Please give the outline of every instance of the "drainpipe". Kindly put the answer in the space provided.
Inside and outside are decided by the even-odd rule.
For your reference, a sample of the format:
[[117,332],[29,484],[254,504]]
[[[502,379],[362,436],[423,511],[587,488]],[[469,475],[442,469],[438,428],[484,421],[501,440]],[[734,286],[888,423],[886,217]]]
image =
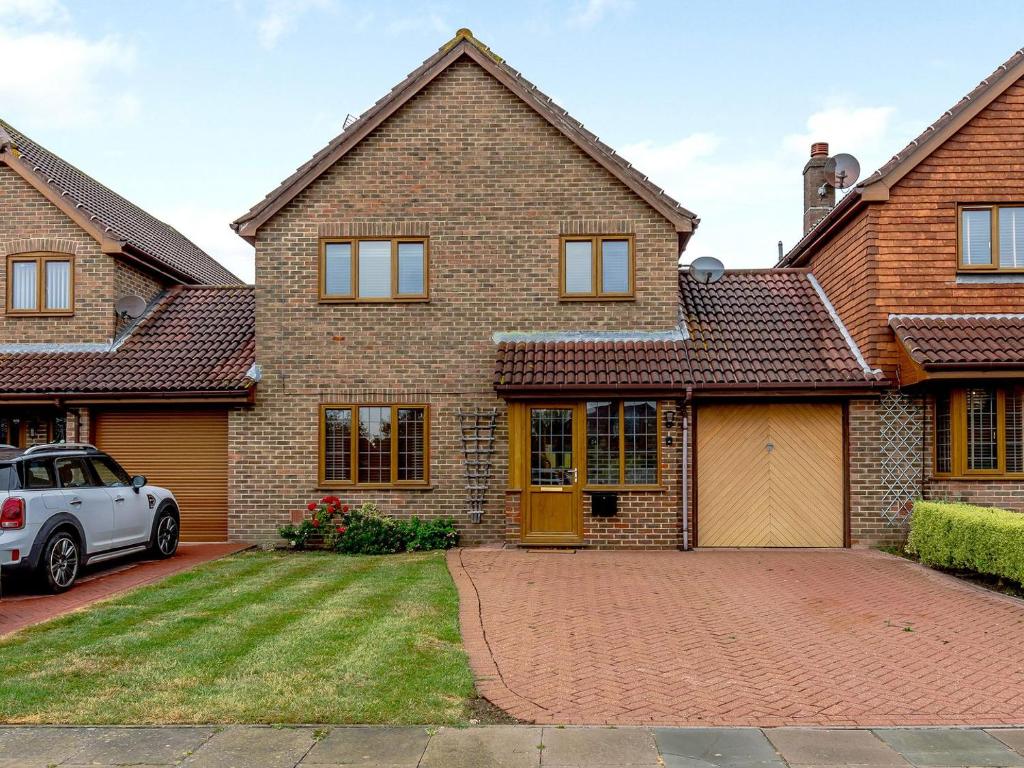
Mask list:
[[690,403],[692,389],[688,386],[682,410],[682,432],[681,469],[682,473],[681,482],[683,526],[683,551],[690,551],[689,533],[689,504],[688,471],[689,427],[689,421],[687,407]]

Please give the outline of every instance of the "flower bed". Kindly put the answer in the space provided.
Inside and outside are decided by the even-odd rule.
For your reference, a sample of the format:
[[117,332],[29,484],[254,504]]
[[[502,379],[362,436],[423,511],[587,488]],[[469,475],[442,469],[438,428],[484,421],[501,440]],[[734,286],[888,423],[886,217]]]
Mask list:
[[374,503],[366,503],[354,509],[335,496],[325,496],[318,502],[311,502],[307,508],[308,516],[299,523],[279,527],[279,534],[296,549],[321,548],[347,554],[388,554],[407,551],[421,551],[452,548],[458,544],[458,535],[451,517],[423,520],[416,517],[406,520],[400,520],[381,514]]

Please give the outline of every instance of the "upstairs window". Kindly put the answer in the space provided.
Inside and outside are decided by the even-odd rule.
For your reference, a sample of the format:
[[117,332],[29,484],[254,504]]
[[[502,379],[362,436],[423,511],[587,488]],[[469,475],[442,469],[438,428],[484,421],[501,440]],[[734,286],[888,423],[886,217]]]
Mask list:
[[425,238],[394,238],[390,239],[328,239],[320,242],[319,295],[321,301],[330,302],[363,301],[368,302],[409,301],[425,301],[428,297],[428,244]]
[[1024,205],[961,206],[959,213],[959,267],[963,270],[1024,272]]
[[561,241],[560,297],[568,300],[631,299],[634,295],[634,243],[631,235],[564,237]]
[[74,289],[73,280],[74,273],[72,257],[65,256],[33,254],[8,257],[7,265],[7,313],[20,315],[71,314],[73,310]]
[[935,395],[934,420],[934,470],[937,475],[966,476],[982,475],[997,476],[1013,476],[1024,475],[1024,390],[1017,386],[979,387],[954,388]]
[[426,485],[428,481],[428,456],[429,434],[427,407],[421,405],[353,404],[323,406],[321,417],[320,484],[329,487],[354,485],[375,486],[389,486]]

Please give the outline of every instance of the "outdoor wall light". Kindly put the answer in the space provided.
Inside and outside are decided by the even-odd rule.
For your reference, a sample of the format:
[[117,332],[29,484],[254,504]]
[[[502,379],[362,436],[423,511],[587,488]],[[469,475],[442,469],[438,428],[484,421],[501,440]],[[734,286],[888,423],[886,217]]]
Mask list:
[[665,430],[666,428],[665,443],[667,447],[673,445],[673,438],[671,431],[675,423],[675,418],[676,414],[674,410],[666,410],[663,415]]

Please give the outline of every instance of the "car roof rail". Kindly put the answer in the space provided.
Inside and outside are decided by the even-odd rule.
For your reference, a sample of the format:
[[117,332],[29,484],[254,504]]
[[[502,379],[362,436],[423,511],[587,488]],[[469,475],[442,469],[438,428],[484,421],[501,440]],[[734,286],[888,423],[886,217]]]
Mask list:
[[88,451],[99,451],[96,447],[90,443],[78,442],[61,442],[57,443],[50,443],[34,445],[26,449],[23,454],[27,455],[42,452],[48,452],[65,450]]

